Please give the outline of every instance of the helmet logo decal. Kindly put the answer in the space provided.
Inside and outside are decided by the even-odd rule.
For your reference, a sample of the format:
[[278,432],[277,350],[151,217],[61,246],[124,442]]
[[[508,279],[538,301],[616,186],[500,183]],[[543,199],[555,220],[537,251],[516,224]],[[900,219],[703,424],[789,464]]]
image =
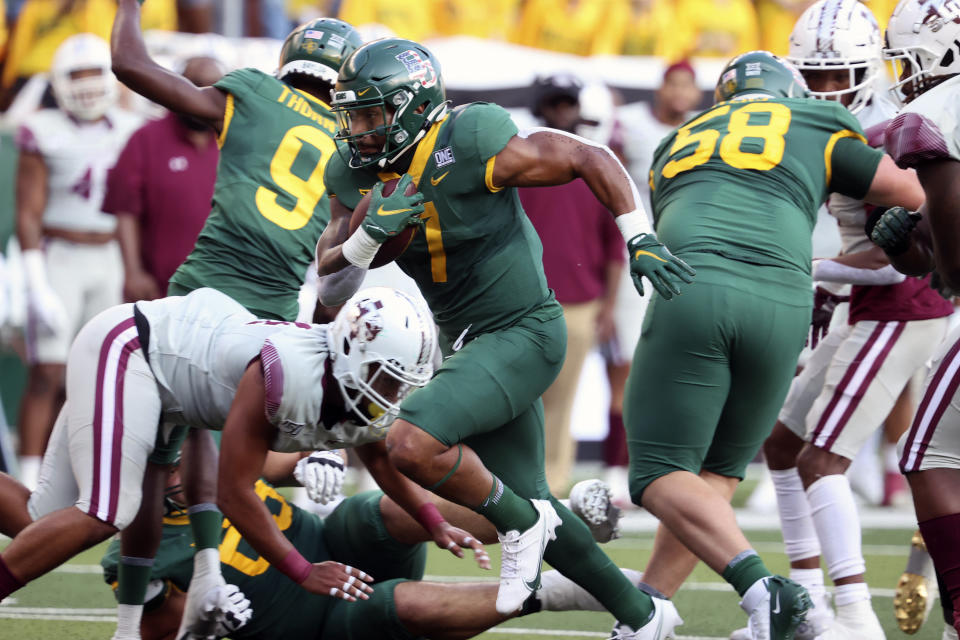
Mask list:
[[305,40],[302,45],[302,49],[309,54],[314,53],[319,47],[319,43],[315,40]]
[[359,337],[365,342],[369,342],[375,339],[382,331],[384,327],[382,318],[378,311],[383,308],[383,303],[379,300],[364,299],[357,301],[357,307],[352,312],[357,316],[351,324],[351,338],[355,339]]
[[745,76],[749,77],[752,76],[758,76],[762,74],[762,63],[758,62],[747,62],[745,66]]
[[417,51],[411,49],[403,52],[394,57],[402,63],[413,80],[417,80],[423,88],[430,88],[437,84],[438,78],[431,60],[423,58]]

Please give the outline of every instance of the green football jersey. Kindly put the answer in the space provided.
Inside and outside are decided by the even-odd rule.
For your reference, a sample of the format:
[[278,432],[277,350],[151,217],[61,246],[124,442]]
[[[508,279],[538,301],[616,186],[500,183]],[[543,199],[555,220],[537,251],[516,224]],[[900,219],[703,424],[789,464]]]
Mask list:
[[[240,630],[230,636],[236,640],[261,636],[283,638],[311,638],[316,636],[334,599],[310,593],[274,568],[245,541],[238,530],[225,519],[219,548],[222,572],[226,582],[239,585],[251,602],[271,604],[254,608],[254,617]],[[322,519],[287,502],[272,486],[260,480],[256,483],[256,492],[271,513],[278,527],[292,544],[311,562],[322,562],[330,559],[324,541]],[[181,591],[188,588],[193,569],[194,543],[188,517],[184,515],[164,519],[162,539],[151,573],[151,579],[170,579]],[[112,542],[101,562],[105,581],[110,584],[116,581],[120,544],[118,539]]]
[[228,74],[214,85],[228,93],[223,128],[219,140],[221,150],[211,212],[192,252],[170,281],[188,290],[209,286],[231,296],[258,317],[294,320],[298,311],[297,296],[321,233],[329,220],[329,202],[323,183],[323,172],[328,159],[336,154],[335,123],[327,105],[313,97],[255,69],[242,69]]
[[[542,263],[542,247],[537,233],[522,209],[516,189],[498,187],[491,182],[496,156],[518,131],[507,112],[496,104],[474,103],[458,108],[430,128],[417,147],[408,170],[425,201],[424,225],[416,231],[407,250],[397,259],[398,266],[416,281],[448,342],[466,332],[471,336],[510,325],[522,316],[554,299],[547,286]],[[350,168],[345,152],[329,160],[324,180],[329,193],[352,210],[377,181],[395,178],[397,174]]]
[[677,256],[708,251],[734,260],[782,268],[783,286],[810,291],[811,237],[818,209],[832,191],[860,199],[868,190],[883,153],[867,146],[859,122],[837,102],[802,99],[757,98],[720,103],[684,124],[661,142],[656,150],[650,174],[654,218],[658,237]]

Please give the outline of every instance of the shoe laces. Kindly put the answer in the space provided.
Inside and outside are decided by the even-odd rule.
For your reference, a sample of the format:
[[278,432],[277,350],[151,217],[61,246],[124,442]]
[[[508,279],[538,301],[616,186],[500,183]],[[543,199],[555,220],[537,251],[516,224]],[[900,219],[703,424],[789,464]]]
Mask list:
[[519,554],[522,549],[520,532],[513,530],[504,535],[500,536],[501,550],[501,577],[517,577],[520,575],[519,566]]

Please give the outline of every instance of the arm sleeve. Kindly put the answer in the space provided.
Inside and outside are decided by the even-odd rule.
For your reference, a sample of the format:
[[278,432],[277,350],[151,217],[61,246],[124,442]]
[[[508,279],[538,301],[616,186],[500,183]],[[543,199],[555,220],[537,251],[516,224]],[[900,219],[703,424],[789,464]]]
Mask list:
[[130,214],[140,217],[144,212],[144,179],[142,132],[138,131],[130,138],[107,177],[106,188],[102,209],[105,213],[116,214]]
[[897,284],[905,280],[906,276],[897,271],[891,264],[878,269],[865,269],[852,267],[827,259],[815,261],[812,276],[815,281],[840,283],[844,284],[876,286]]
[[862,199],[867,193],[884,153],[880,150],[871,148],[860,134],[852,131],[839,131],[833,136],[840,136],[835,142],[827,163],[829,178],[829,192],[837,192],[855,199]]

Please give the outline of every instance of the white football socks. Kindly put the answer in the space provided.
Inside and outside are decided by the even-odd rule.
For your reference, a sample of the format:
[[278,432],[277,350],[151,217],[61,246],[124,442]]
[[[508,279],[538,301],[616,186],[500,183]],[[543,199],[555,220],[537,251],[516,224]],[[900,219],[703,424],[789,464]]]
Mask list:
[[118,604],[117,611],[117,628],[112,640],[140,640],[140,626],[144,605]]
[[865,573],[865,561],[862,554],[861,528],[855,501],[847,478],[840,473],[822,477],[811,485],[806,491],[814,523],[822,548],[822,553],[829,577],[834,581],[841,578]]
[[770,474],[775,488],[778,508],[786,554],[791,562],[818,556],[822,550],[813,521],[809,502],[796,467],[785,470],[771,470]]

